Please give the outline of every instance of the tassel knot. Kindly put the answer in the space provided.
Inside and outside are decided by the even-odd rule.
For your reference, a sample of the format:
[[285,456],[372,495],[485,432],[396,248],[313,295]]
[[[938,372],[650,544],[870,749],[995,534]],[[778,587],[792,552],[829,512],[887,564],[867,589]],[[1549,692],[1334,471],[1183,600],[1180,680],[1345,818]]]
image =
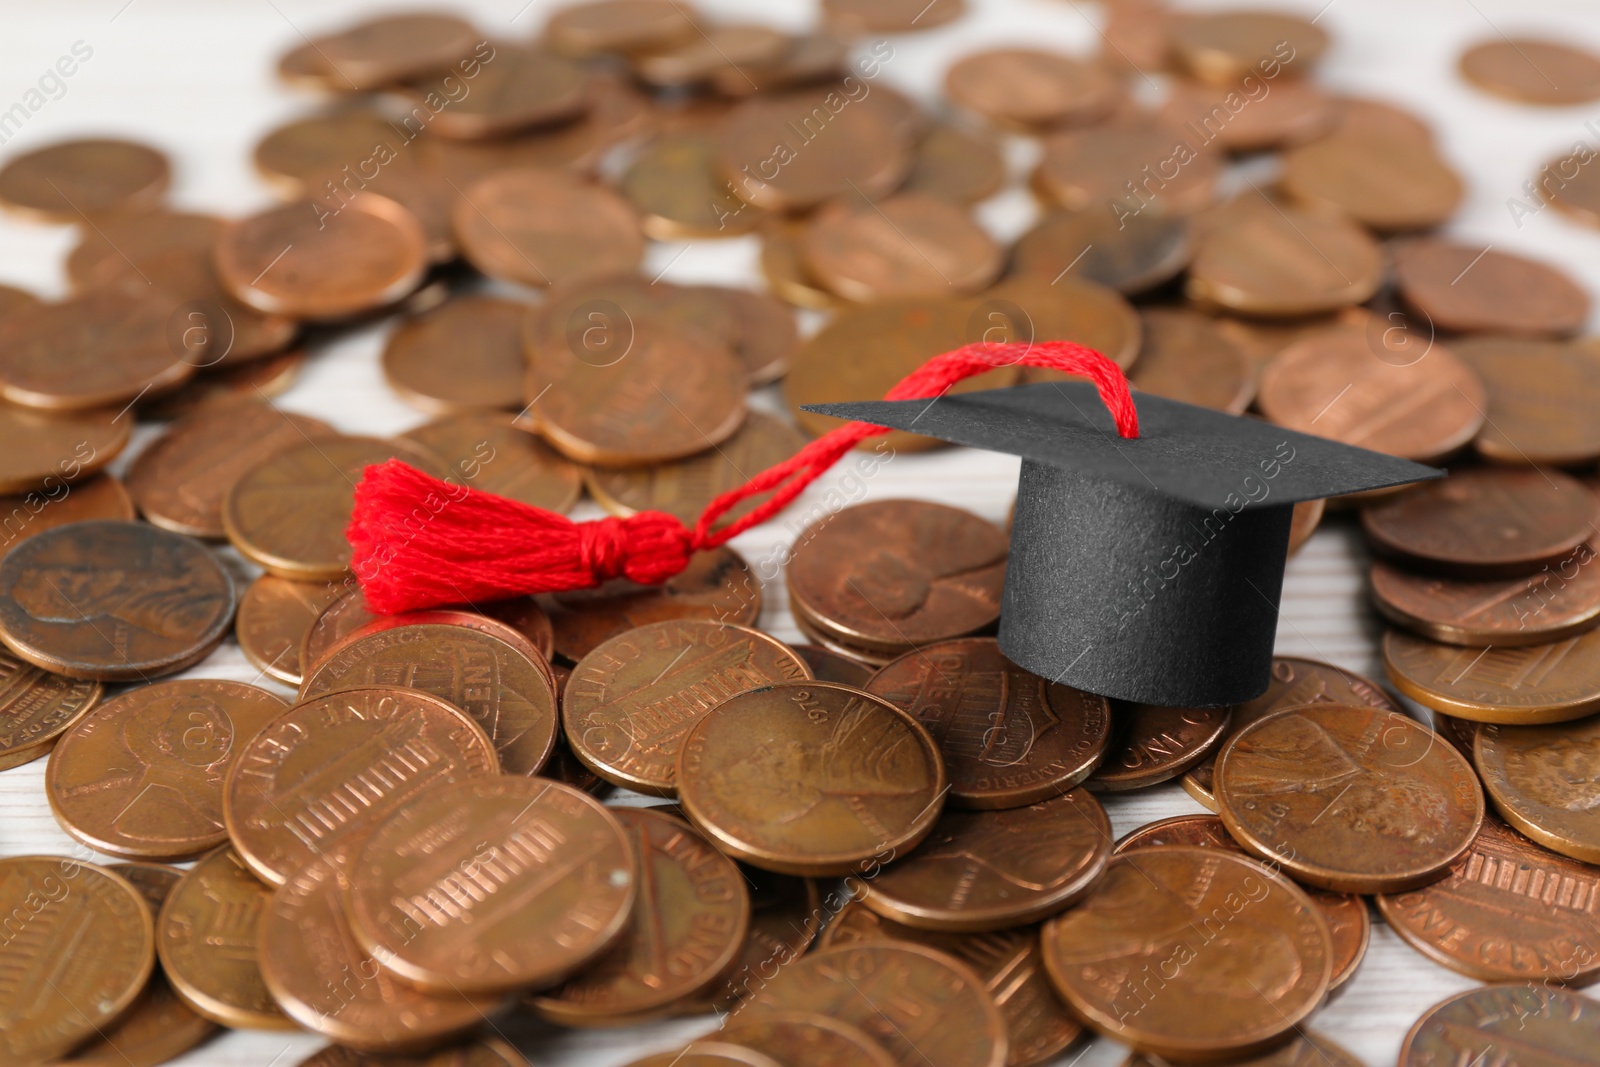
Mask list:
[[592,574],[601,583],[625,575],[628,556],[628,530],[625,521],[611,516],[600,520],[578,524],[580,566]]

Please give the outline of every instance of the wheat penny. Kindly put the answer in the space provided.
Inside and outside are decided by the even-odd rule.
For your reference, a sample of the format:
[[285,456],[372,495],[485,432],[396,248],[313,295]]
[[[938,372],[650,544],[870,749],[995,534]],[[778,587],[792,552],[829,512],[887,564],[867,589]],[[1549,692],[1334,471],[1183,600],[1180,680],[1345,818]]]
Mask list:
[[1473,761],[1497,810],[1514,827],[1546,848],[1589,864],[1600,863],[1600,839],[1588,815],[1600,804],[1600,723],[1592,717],[1567,726],[1506,726],[1486,723],[1475,732]]
[[76,222],[85,217],[120,211],[146,211],[158,206],[170,181],[170,163],[162,153],[145,145],[121,139],[85,139],[57,142],[11,159],[0,172],[0,203],[24,213],[57,222]]

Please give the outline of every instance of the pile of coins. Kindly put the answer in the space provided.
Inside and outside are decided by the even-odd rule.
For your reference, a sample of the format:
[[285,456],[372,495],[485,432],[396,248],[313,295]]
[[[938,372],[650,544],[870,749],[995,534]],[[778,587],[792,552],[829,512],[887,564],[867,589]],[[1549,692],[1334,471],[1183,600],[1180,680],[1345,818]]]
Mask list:
[[[1099,1033],[1131,1047],[1128,1063],[1357,1064],[1305,1022],[1359,970],[1376,913],[1422,956],[1488,984],[1430,1008],[1405,1040],[1402,1064],[1473,1063],[1508,1040],[1537,1062],[1592,1062],[1600,1007],[1560,987],[1600,980],[1598,793],[1600,351],[1581,339],[1590,297],[1550,265],[1426,234],[1449,220],[1464,191],[1423,121],[1390,104],[1331,95],[1309,76],[1329,40],[1313,21],[1258,12],[1178,13],[1159,0],[1109,1],[1100,56],[1008,47],[966,55],[945,73],[946,106],[934,112],[878,80],[896,56],[890,37],[958,19],[959,0],[827,0],[809,33],[709,19],[676,0],[595,0],[557,10],[534,41],[490,40],[458,16],[421,12],[377,18],[305,41],[278,61],[283,80],[323,96],[320,109],[264,135],[254,161],[286,202],[238,221],[168,210],[166,157],[132,141],[74,140],[0,166],[0,204],[80,228],[60,303],[0,287],[0,511],[1,769],[45,758],[49,808],[81,855],[0,859],[0,1056],[7,1064],[160,1064],[202,1044],[220,1028],[311,1031],[333,1041],[304,1067],[527,1067],[505,1035],[716,1014],[715,1031],[636,1067],[1029,1067]],[[675,579],[381,617],[363,602],[343,534],[362,469],[393,457],[450,481],[565,514],[585,496],[615,515],[664,510],[692,524],[708,502],[835,425],[800,405],[877,396],[928,357],[970,342],[1070,338],[1105,352],[1142,390],[1453,468],[1449,480],[1329,505],[1360,516],[1392,685],[1433,714],[1434,732],[1378,683],[1326,662],[1278,656],[1267,693],[1232,709],[1126,705],[1035,676],[1007,660],[994,639],[1008,550],[1005,530],[961,508],[910,500],[828,501],[791,522],[783,574],[800,646],[761,632],[762,576],[730,548],[702,554]],[[355,436],[269,404],[327,338],[392,313],[384,378],[433,421],[392,439]],[[1486,92],[1544,105],[1600,98],[1600,59],[1548,41],[1494,41],[1462,56],[1461,74]],[[640,276],[648,242],[755,235],[769,293]],[[1007,186],[1007,141],[1038,143],[1029,185],[1045,213],[1008,249],[975,222],[971,206]],[[1205,809],[1113,835],[1102,797],[1177,782]],[[1561,159],[1544,169],[1539,194],[1579,220],[1600,219],[1600,186]],[[171,675],[200,664],[231,635],[263,684]],[[1276,184],[1220,200],[1234,158],[1279,160]],[[852,459],[860,472],[936,441],[894,431]],[[166,424],[114,478],[136,419]],[[1293,545],[1305,542],[1325,513],[1322,500],[1296,507]],[[959,388],[1050,380],[1012,367]],[[1166,102],[1141,106],[1133,82],[1161,74]],[[827,314],[803,340],[794,307]]]

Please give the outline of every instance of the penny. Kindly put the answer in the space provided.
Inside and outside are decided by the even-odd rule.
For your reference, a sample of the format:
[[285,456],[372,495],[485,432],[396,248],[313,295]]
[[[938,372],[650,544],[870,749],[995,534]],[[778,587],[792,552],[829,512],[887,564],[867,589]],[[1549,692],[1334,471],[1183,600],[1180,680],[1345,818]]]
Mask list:
[[805,1012],[772,1011],[728,1020],[712,1036],[719,1040],[771,1056],[776,1062],[795,1067],[892,1067],[896,1063],[883,1048],[863,1031],[824,1014]]
[[157,923],[156,946],[163,970],[182,1001],[205,1018],[233,1028],[281,1030],[294,1028],[265,987],[258,964],[260,919],[272,896],[272,890],[254,877],[231,848],[224,847],[201,859],[172,890]]
[[20,978],[0,988],[0,1013],[8,1022],[0,1031],[0,1049],[9,1063],[34,1064],[58,1057],[103,1031],[121,1016],[145,987],[154,966],[152,914],[144,896],[130,882],[106,869],[63,857],[28,856],[0,859],[0,912],[7,916],[5,944],[0,945],[0,966]]
[[1313,22],[1290,15],[1264,11],[1223,11],[1189,15],[1172,21],[1168,31],[1172,57],[1186,72],[1214,84],[1228,84],[1256,71],[1269,78],[1281,71],[1295,75],[1308,74],[1330,42],[1327,34]]
[[784,965],[801,955],[809,948],[824,915],[817,883],[810,879],[778,874],[740,865],[750,897],[751,913],[748,934],[739,958],[704,995],[707,1000],[706,1005],[692,1004],[691,1010],[710,1010],[724,1015],[767,980],[774,968]]
[[[1228,1060],[1231,1067],[1351,1067],[1360,1067],[1363,1061],[1320,1034],[1302,1028],[1291,1041],[1271,1051],[1241,1060]],[[1121,1067],[1166,1067],[1166,1061],[1136,1051],[1122,1061]]]
[[344,586],[334,583],[297,582],[264,574],[249,585],[240,599],[235,622],[235,636],[246,659],[265,675],[297,687],[303,678],[301,650],[306,634],[325,608],[345,593]]
[[359,585],[346,581],[321,583],[336,588],[335,598],[323,608],[304,635],[299,654],[302,677],[321,663],[338,646],[359,629],[384,617],[369,611]]
[[211,245],[203,248],[174,248],[142,258],[134,266],[138,276],[118,283],[149,296],[166,311],[166,342],[172,354],[202,370],[233,366],[279,353],[293,343],[299,324],[285,315],[264,312],[241,303],[223,288],[213,262]]
[[1450,219],[1465,196],[1463,181],[1428,139],[1340,131],[1285,153],[1280,187],[1291,200],[1313,210],[1335,210],[1379,232],[1407,232],[1431,229]]
[[447,66],[468,54],[479,39],[477,32],[471,24],[457,17],[441,14],[418,13],[389,15],[369,19],[332,35],[319,39],[319,47],[327,64],[361,89],[374,89],[408,77]]
[[1394,248],[1396,284],[1405,301],[1440,329],[1457,332],[1488,332],[1512,334],[1568,335],[1581,329],[1589,317],[1590,301],[1586,292],[1565,273],[1538,261],[1492,249],[1430,238],[1411,238]]
[[5,652],[0,652],[0,770],[25,764],[48,754],[63,734],[98,704],[104,693],[100,682],[70,679],[22,661]]
[[1202,144],[1235,153],[1246,153],[1287,148],[1321,137],[1337,121],[1337,104],[1326,92],[1306,79],[1283,78],[1263,93],[1263,84],[1255,75],[1246,75],[1241,81],[1220,85],[1175,78],[1159,114],[1175,127],[1193,135]]
[[562,985],[527,1002],[540,1017],[567,1026],[608,1025],[660,1016],[675,1002],[702,992],[738,959],[749,925],[750,899],[737,866],[679,818],[642,808],[610,809],[637,857],[639,886],[627,932],[601,956]]
[[1156,73],[1165,70],[1168,53],[1168,24],[1175,15],[1162,0],[1120,0],[1110,5],[1099,28],[1102,42],[1096,58],[1110,69],[1127,74]]
[[494,173],[464,190],[452,214],[453,230],[467,260],[493,278],[541,287],[635,270],[644,254],[644,242],[639,219],[631,205],[618,194],[554,170],[522,169]]
[[1319,499],[1296,503],[1292,510],[1290,535],[1288,551],[1291,557],[1308,541],[1320,524],[1326,510],[1326,500]]
[[737,288],[697,287],[712,290],[730,308],[735,325],[734,354],[745,369],[751,386],[766,384],[784,376],[800,340],[793,313],[780,301],[768,293]]
[[1585,543],[1557,563],[1533,575],[1499,579],[1463,579],[1438,577],[1406,571],[1382,560],[1374,563],[1368,575],[1374,604],[1387,619],[1433,641],[1477,648],[1487,645],[1510,647],[1548,643],[1577,635],[1600,624],[1600,569],[1589,565],[1597,558],[1594,546]]
[[1585,1062],[1600,1037],[1600,1011],[1589,997],[1529,981],[1471,989],[1448,998],[1424,1012],[1407,1034],[1399,1054],[1398,1067],[1429,1067],[1444,1063],[1492,1062],[1492,1056],[1504,1055],[1530,1067],[1558,1067]]
[[546,667],[499,638],[461,626],[419,624],[396,626],[353,638],[337,647],[306,676],[299,695],[301,702],[337,692],[381,686],[398,686],[433,695],[470,716],[490,738],[504,775],[535,775],[549,757],[558,727],[556,696]]
[[1172,279],[1186,267],[1191,253],[1188,223],[1181,217],[1144,212],[1121,219],[1100,204],[1080,210],[1050,212],[1017,240],[1013,250],[1013,272],[1051,284],[1067,276],[1097,282],[1126,294],[1142,293]]
[[1437,732],[1468,760],[1472,760],[1475,741],[1480,724],[1469,720],[1458,718],[1428,709],[1430,713],[1430,725]]
[[525,365],[520,342],[520,322],[528,307],[517,301],[470,295],[455,298],[423,315],[406,320],[387,340],[381,361],[385,380],[406,402],[425,411],[440,414],[521,407]]
[[1140,117],[1084,129],[1050,134],[1043,139],[1043,152],[1032,178],[1033,187],[1053,204],[1071,211],[1104,211],[1118,222],[1148,212],[1164,215],[1191,215],[1213,202],[1222,164],[1217,152],[1190,147],[1181,131],[1154,117]]
[[1589,52],[1554,41],[1531,38],[1506,38],[1502,35],[1499,39],[1480,43],[1463,52],[1458,62],[1461,75],[1481,90],[1515,102],[1551,106],[1564,106],[1589,102],[1600,98],[1600,58]]
[[745,627],[707,620],[677,620],[651,623],[605,641],[578,662],[564,691],[562,709],[566,737],[574,753],[601,778],[649,795],[676,796],[678,754],[688,733],[715,706],[739,693],[778,682],[804,682],[810,674],[803,660],[779,640]]
[[131,521],[137,517],[134,504],[123,485],[111,474],[99,474],[70,485],[51,479],[46,488],[0,497],[0,557],[29,538],[62,525],[98,519]]
[[523,320],[523,349],[533,372],[529,380],[541,386],[575,363],[604,369],[629,358],[637,336],[646,323],[663,323],[696,334],[699,341],[719,343],[732,350],[741,342],[741,320],[727,290],[716,286],[679,286],[660,282],[653,284],[636,275],[621,275],[559,287]]
[[[1379,686],[1363,676],[1326,663],[1303,658],[1274,656],[1268,688],[1261,696],[1233,708],[1229,725],[1230,737],[1261,718],[1286,708],[1316,703],[1366,706],[1394,712],[1401,712],[1400,704]],[[1206,808],[1216,811],[1213,783],[1216,754],[1214,750],[1184,776],[1182,783],[1186,791]]]
[[121,407],[147,391],[161,392],[178,386],[195,374],[198,367],[174,351],[168,340],[168,309],[161,302],[130,290],[106,287],[54,304],[41,304],[0,319],[0,394],[11,403],[49,411],[80,412],[99,407]]
[[1021,48],[1004,48],[967,54],[945,71],[944,92],[956,106],[967,109],[1003,127],[1026,130],[1044,127],[1090,124],[1106,116],[1122,101],[1124,93],[1116,78],[1099,65],[1052,52]]
[[681,744],[677,770],[678,795],[687,814],[724,852],[764,869],[802,875],[844,874],[890,849],[907,850],[929,834],[943,802],[946,780],[933,740],[913,718],[884,700],[831,683],[788,682],[745,691],[720,703],[698,721]]
[[226,365],[204,370],[176,389],[157,397],[147,397],[136,405],[138,414],[152,419],[165,420],[181,418],[204,406],[232,403],[242,400],[266,401],[282,394],[294,383],[306,358],[304,351],[295,350],[234,365]]
[[928,1062],[921,1049],[937,1049],[940,1063],[949,1067],[1003,1067],[1009,1057],[1006,1023],[981,979],[967,964],[932,948],[906,942],[874,941],[821,949],[781,969],[743,1008],[735,1021],[764,1017],[768,1011],[803,1011],[824,1014],[862,1030],[878,1041],[900,1067]]
[[677,240],[705,237],[737,236],[755,229],[767,219],[768,213],[738,198],[716,167],[717,150],[715,140],[707,134],[677,134],[659,138],[646,147],[629,167],[618,186],[640,213],[643,232],[655,240]]
[[568,120],[581,114],[588,107],[583,66],[569,59],[539,48],[522,48],[500,43],[490,46],[485,41],[473,53],[485,62],[466,61],[476,71],[469,94],[461,95],[460,74],[431,72],[408,81],[403,90],[412,101],[427,103],[431,94],[434,100],[448,99],[450,104],[433,113],[429,130],[441,136],[470,139],[504,136],[525,127]]
[[1009,544],[999,528],[963,510],[920,500],[872,501],[844,509],[817,521],[800,534],[785,574],[792,603],[848,641],[897,651],[969,634],[993,625],[999,614],[1000,594]]
[[959,204],[968,204],[987,199],[1001,189],[1006,177],[1005,163],[998,140],[988,134],[951,124],[940,124],[927,131],[917,142],[911,167],[902,191],[933,196]]
[[789,50],[790,39],[784,33],[767,26],[750,23],[720,23],[700,28],[698,36],[668,47],[630,56],[631,66],[636,76],[648,85],[668,89],[689,87],[714,81],[718,75],[731,71],[736,72],[747,66],[761,66],[777,60]]
[[1085,783],[1090,790],[1112,792],[1140,789],[1176,778],[1206,758],[1218,747],[1230,724],[1230,708],[1187,708],[1117,702],[1111,707],[1111,737],[1106,756]]
[[960,206],[926,194],[900,193],[877,202],[848,200],[827,205],[811,218],[802,236],[801,247],[807,269],[839,296],[859,302],[977,292],[995,279],[1004,263],[1001,247]]
[[1227,741],[1217,758],[1216,787],[1219,815],[1246,851],[1279,863],[1302,882],[1342,892],[1394,892],[1435,882],[1469,846],[1485,815],[1482,790],[1466,760],[1434,733],[1401,713],[1319,702],[1279,712],[1246,726]]
[[1243,414],[1255,394],[1255,372],[1243,352],[1217,327],[1214,320],[1198,313],[1176,308],[1150,308],[1141,313],[1143,345],[1129,382],[1139,391],[1235,414]]
[[1199,234],[1186,285],[1186,294],[1195,301],[1247,315],[1278,318],[1308,315],[1358,304],[1375,294],[1382,279],[1383,259],[1378,244],[1354,223],[1337,216],[1321,217],[1292,209],[1255,212],[1234,225],[1215,228]]
[[761,229],[762,243],[760,260],[762,273],[771,291],[782,300],[797,307],[828,311],[839,303],[839,299],[808,273],[801,251],[801,238],[804,222],[787,222],[779,220],[765,223]]
[[808,641],[834,654],[865,664],[874,672],[898,657],[899,650],[888,651],[852,646],[837,639],[817,626],[803,612],[790,608],[797,631]]
[[1535,645],[1468,647],[1440,644],[1393,629],[1385,634],[1381,647],[1386,670],[1396,689],[1425,706],[1461,719],[1518,726],[1566,722],[1600,712],[1600,673],[1594,657],[1600,646],[1600,630],[1590,629],[1577,636]]
[[1487,419],[1472,443],[1480,456],[1499,463],[1575,466],[1600,458],[1600,427],[1585,416],[1600,399],[1600,361],[1583,348],[1560,342],[1502,337],[1480,337],[1453,342],[1452,350],[1480,376],[1488,392]]
[[10,159],[0,171],[0,204],[49,221],[71,221],[118,211],[152,210],[164,196],[170,179],[170,163],[161,152],[142,144],[120,139],[87,139],[57,142]]
[[138,264],[149,257],[175,249],[209,252],[226,225],[221,218],[210,215],[165,211],[151,211],[118,214],[95,220],[95,225],[79,233],[78,242],[66,258],[64,266],[68,280],[77,291],[138,277]]
[[134,522],[88,521],[55,528],[23,542],[0,562],[0,638],[16,655],[37,666],[68,677],[104,680],[143,680],[181,670],[203,659],[227,633],[236,603],[232,582],[215,557],[196,541]]
[[449,415],[402,434],[398,439],[414,443],[445,462],[451,474],[445,480],[558,513],[568,512],[581,496],[583,480],[579,469],[531,434],[515,426],[510,415],[482,411]]
[[409,127],[395,125],[378,112],[362,107],[344,107],[300,118],[274,128],[257,143],[251,156],[258,171],[284,198],[318,196],[327,211],[342,205],[352,189],[368,188],[375,183],[361,184],[356,171],[412,166],[414,161],[401,152],[414,135]]
[[1037,676],[1008,661],[993,638],[968,638],[925,645],[884,665],[862,688],[913,715],[934,737],[949,779],[949,805],[981,809],[1021,808],[1063,794],[1085,779],[1105,756],[1112,725],[1107,700]]
[[[1589,815],[1600,803],[1600,723],[1592,717],[1566,726],[1509,726],[1486,724],[1476,731],[1473,760],[1495,809],[1516,829],[1552,851],[1592,864],[1600,862],[1600,838]],[[1600,968],[1600,957],[1592,961]]]
[[[350,632],[328,651],[313,667],[313,671],[319,669],[347,646],[378,632],[413,626],[438,625],[455,628],[463,628],[493,637],[517,650],[548,678],[552,677],[540,635],[526,633],[511,621],[505,621],[477,611],[458,608],[441,608],[370,617],[360,626]],[[501,606],[500,610],[514,621],[520,618],[537,629],[538,608],[535,604],[526,608]]]
[[475,605],[475,610],[492,620],[508,627],[530,644],[539,655],[535,658],[548,665],[553,652],[554,630],[550,619],[533,596],[521,596]]
[[1593,157],[1587,146],[1579,146],[1584,150],[1552,159],[1543,165],[1533,180],[1539,201],[1527,203],[1518,202],[1518,210],[1531,212],[1548,203],[1564,214],[1588,226],[1600,225],[1600,185],[1596,169],[1586,167]]
[[23,495],[36,503],[39,496],[59,501],[69,490],[66,483],[78,481],[101,469],[123,451],[130,437],[133,419],[120,419],[108,410],[49,414],[0,402],[0,492]]
[[221,844],[228,838],[222,817],[223,780],[242,745],[289,706],[279,697],[253,686],[224,680],[190,679],[140,687],[97,706],[63,734],[52,752],[44,787],[56,820],[70,836],[99,851],[118,856],[164,860],[192,858]]
[[344,535],[352,513],[354,489],[365,468],[395,458],[436,477],[445,473],[436,457],[408,442],[367,437],[335,436],[309,439],[274,452],[244,471],[227,490],[222,509],[222,521],[229,540],[245,557],[276,576],[301,581],[330,581],[343,577],[350,560],[350,546]]
[[216,265],[221,282],[232,296],[258,310],[312,320],[339,320],[394,303],[417,287],[426,269],[426,238],[416,215],[393,200],[368,192],[341,204],[337,212],[319,201],[301,199],[232,223],[216,247]]
[[1484,424],[1487,396],[1482,382],[1471,368],[1442,346],[1434,343],[1420,359],[1372,345],[1365,329],[1348,323],[1319,331],[1288,346],[1263,369],[1256,402],[1263,414],[1275,424],[1361,447],[1423,462],[1451,455],[1473,439]]
[[695,24],[687,10],[673,0],[591,0],[562,8],[549,16],[545,30],[553,46],[566,54],[583,56],[604,52],[628,53],[663,47],[694,35]]
[[395,688],[371,688],[330,694],[298,704],[251,738],[239,753],[224,785],[224,815],[229,837],[244,863],[261,879],[279,887],[322,856],[342,863],[352,843],[384,817],[430,786],[499,773],[491,740],[466,713],[427,693]]
[[1458,471],[1449,478],[1409,489],[1361,509],[1362,528],[1374,550],[1420,568],[1473,577],[1506,577],[1536,573],[1569,557],[1595,535],[1600,518],[1600,500],[1582,483],[1564,474],[1527,468],[1496,467]]
[[874,668],[852,658],[819,646],[804,644],[791,644],[791,649],[805,661],[813,677],[820,681],[837,683],[862,689],[875,672]]
[[936,28],[960,18],[967,11],[964,0],[934,0],[930,3],[921,4],[914,0],[822,0],[822,16],[826,22],[849,34],[897,33]]

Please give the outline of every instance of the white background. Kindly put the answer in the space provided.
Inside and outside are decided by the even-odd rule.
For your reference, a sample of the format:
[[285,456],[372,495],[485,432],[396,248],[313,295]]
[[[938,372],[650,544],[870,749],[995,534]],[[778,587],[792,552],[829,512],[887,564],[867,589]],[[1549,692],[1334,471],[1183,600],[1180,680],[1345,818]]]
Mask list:
[[[272,126],[316,107],[314,97],[282,87],[273,77],[274,58],[310,34],[328,32],[365,13],[415,4],[333,3],[326,0],[110,0],[38,3],[7,0],[0,26],[0,109],[8,107],[79,40],[94,49],[59,99],[49,101],[0,152],[1,159],[66,136],[107,133],[150,141],[174,158],[174,206],[226,215],[247,214],[272,200],[248,161],[253,144]],[[1335,40],[1321,67],[1320,80],[1335,89],[1392,99],[1430,119],[1445,155],[1467,180],[1467,198],[1450,231],[1467,239],[1552,260],[1600,293],[1600,237],[1547,210],[1516,227],[1506,204],[1542,163],[1600,127],[1600,104],[1566,109],[1524,108],[1477,93],[1455,74],[1455,59],[1465,47],[1504,32],[1535,31],[1600,51],[1600,5],[1588,0],[1251,0],[1317,17]],[[1279,651],[1313,656],[1380,676],[1374,642],[1380,628],[1363,602],[1359,543],[1345,520],[1334,520],[1290,563],[1279,635]],[[966,52],[999,44],[1050,45],[1081,56],[1097,47],[1098,7],[1055,0],[968,0],[972,13],[958,24],[893,40],[895,54],[880,77],[931,103],[945,67]],[[1337,1000],[1312,1019],[1313,1026],[1373,1065],[1392,1063],[1406,1029],[1429,1004],[1476,984],[1425,961],[1378,924],[1362,970]],[[322,418],[348,433],[391,434],[426,421],[391,395],[378,374],[377,356],[388,325],[379,323],[318,352],[279,406]],[[869,485],[871,497],[913,496],[956,504],[1000,521],[1013,496],[1015,460],[964,450],[894,459]],[[710,1025],[698,1020],[622,1031],[547,1035],[525,1046],[535,1064],[612,1065],[677,1043]],[[43,761],[0,773],[0,855],[67,852],[73,843],[55,825],[42,792]],[[0,217],[0,280],[52,298],[66,294],[61,264],[76,237],[71,230]],[[676,282],[711,281],[760,287],[755,240],[652,245],[645,273]],[[290,1067],[320,1045],[313,1037],[233,1033],[180,1060],[186,1066]],[[535,35],[551,5],[544,0],[485,0],[462,7],[489,36],[515,40]],[[1107,802],[1117,835],[1160,816],[1201,810],[1175,785]],[[704,1],[703,11],[801,29],[814,18],[810,0]],[[981,206],[983,222],[1007,239],[1027,228],[1035,212],[1028,196],[1014,189]],[[190,674],[263,682],[230,642]],[[768,586],[763,625],[782,637],[796,639],[780,584]],[[779,523],[735,542],[752,563],[765,558],[784,535]],[[1120,1063],[1123,1050],[1107,1041],[1061,1057],[1091,1067]],[[1019,175],[1033,158],[1032,146],[1020,141],[1008,146]],[[149,438],[145,428],[128,454]]]

